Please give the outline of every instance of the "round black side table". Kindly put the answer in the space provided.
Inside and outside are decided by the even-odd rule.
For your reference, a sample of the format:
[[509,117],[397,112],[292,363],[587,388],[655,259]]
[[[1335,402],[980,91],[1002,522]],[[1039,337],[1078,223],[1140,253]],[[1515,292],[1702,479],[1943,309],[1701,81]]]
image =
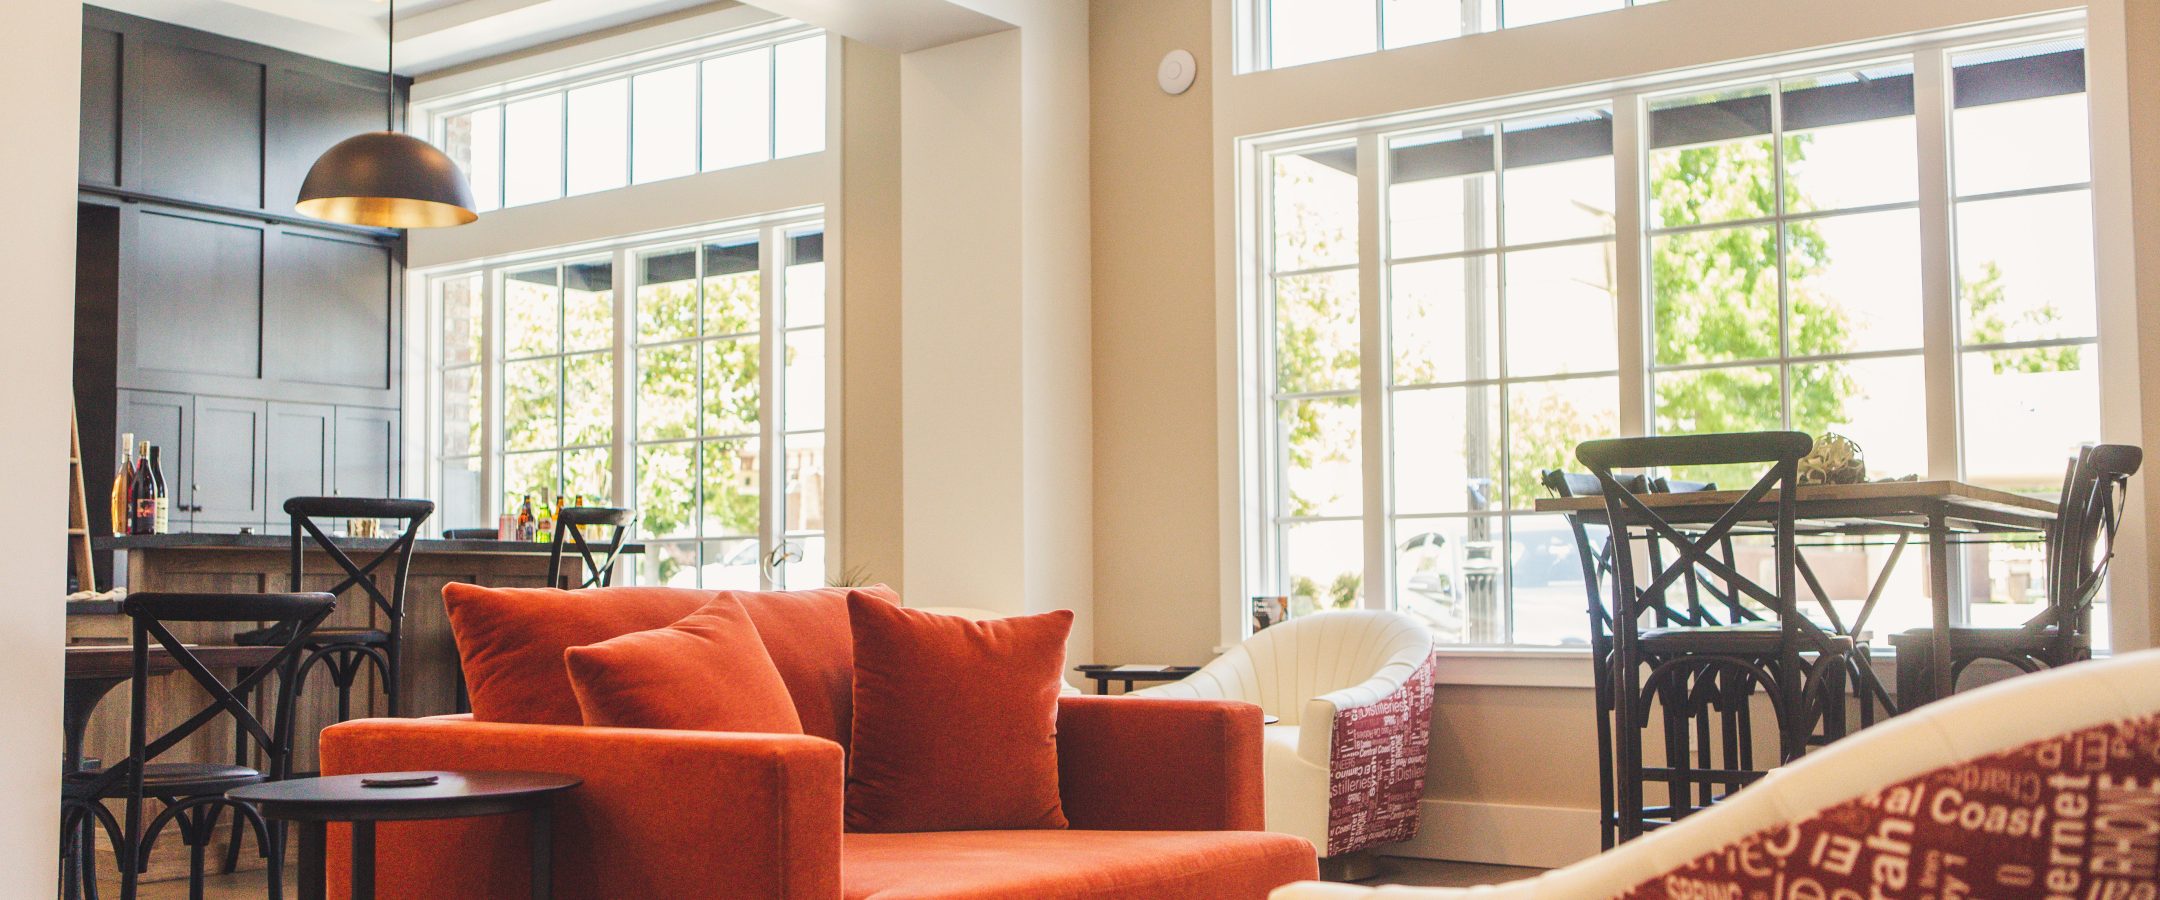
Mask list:
[[371,900],[375,892],[375,822],[461,818],[524,812],[531,814],[531,896],[537,900],[551,897],[552,799],[582,783],[575,777],[537,772],[460,772],[438,771],[360,774],[286,780],[246,786],[228,792],[228,798],[253,804],[265,817],[299,824],[299,897],[303,900],[324,900],[326,893],[326,827],[329,822],[352,823],[352,900]]

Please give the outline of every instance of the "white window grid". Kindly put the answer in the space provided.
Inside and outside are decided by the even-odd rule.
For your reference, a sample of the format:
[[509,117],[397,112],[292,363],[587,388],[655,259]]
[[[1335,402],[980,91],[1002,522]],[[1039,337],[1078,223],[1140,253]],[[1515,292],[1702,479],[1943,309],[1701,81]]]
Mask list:
[[[1275,271],[1270,169],[1275,156],[1353,142],[1357,156],[1359,247],[1357,263],[1314,270],[1358,271],[1362,370],[1357,388],[1332,393],[1360,398],[1363,482],[1360,514],[1332,518],[1363,526],[1362,607],[1385,609],[1395,604],[1392,430],[1388,413],[1393,354],[1388,342],[1388,270],[1397,260],[1386,259],[1386,148],[1393,137],[1559,114],[1601,104],[1613,111],[1619,350],[1620,382],[1619,435],[1654,434],[1654,369],[1652,362],[1648,260],[1652,230],[1647,219],[1648,116],[1650,100],[1909,61],[1914,72],[1919,198],[1901,206],[1920,209],[1924,304],[1928,321],[1921,353],[1926,370],[1927,478],[1962,478],[1963,413],[1957,368],[1966,352],[2073,345],[2098,347],[2099,337],[1966,345],[1957,317],[1954,212],[1958,202],[1995,198],[1997,194],[1959,196],[1951,182],[1951,56],[1992,48],[2085,38],[2084,22],[2055,18],[2037,24],[2008,26],[1983,36],[1968,30],[1934,40],[1915,40],[1891,55],[1877,50],[1796,55],[1796,59],[1717,67],[1712,75],[1681,73],[1552,93],[1529,99],[1468,104],[1459,111],[1394,115],[1368,122],[1241,139],[1238,143],[1240,347],[1240,468],[1244,472],[1238,590],[1224,619],[1249,635],[1248,597],[1287,593],[1289,580],[1283,538],[1286,524],[1330,519],[1283,517],[1278,500],[1287,495],[1275,404],[1285,395],[1275,391],[1273,296]],[[1953,621],[1964,621],[1965,572],[1952,569]],[[2090,190],[2089,181],[2002,192],[2002,196]],[[1514,616],[1513,582],[1503,567],[1498,577],[1511,636]],[[1898,350],[1799,358],[1794,361],[1860,359],[1910,353]],[[1525,513],[1508,508],[1500,518],[1506,528]],[[1506,566],[1510,548],[1503,544],[1495,557]],[[1513,646],[1512,637],[1491,646]]]
[[[779,48],[814,41],[823,55],[824,30],[803,23],[786,22],[743,29],[731,39],[717,45],[709,41],[694,42],[694,47],[671,53],[641,55],[637,62],[626,66],[578,70],[574,76],[550,80],[529,80],[433,101],[423,106],[425,136],[438,147],[449,147],[447,128],[451,119],[493,110],[497,133],[492,181],[472,185],[482,212],[598,192],[572,190],[570,99],[579,90],[621,83],[624,93],[622,180],[606,190],[663,179],[639,178],[635,168],[638,157],[636,140],[637,78],[694,65],[691,134],[693,174],[822,151],[825,128],[816,128],[817,147],[787,148],[782,146]],[[728,57],[766,51],[766,152],[763,159],[717,165],[706,165],[705,65]],[[550,197],[511,204],[507,109],[522,102],[550,98],[555,100],[560,141],[556,192]],[[813,92],[822,110],[808,117],[822,123],[826,91]]]
[[[639,344],[637,332],[637,265],[641,256],[653,250],[755,237],[760,245],[759,330],[740,334],[760,337],[759,520],[757,533],[739,537],[757,540],[761,553],[760,588],[800,587],[805,580],[788,574],[786,564],[799,559],[801,539],[825,538],[827,561],[840,559],[837,537],[830,529],[839,505],[838,481],[828,475],[822,492],[824,529],[785,529],[788,473],[784,453],[788,437],[836,436],[838,335],[834,291],[825,291],[823,323],[790,328],[785,321],[785,245],[788,235],[823,233],[823,212],[814,209],[769,216],[737,224],[722,223],[600,245],[531,254],[421,273],[427,285],[429,369],[427,435],[429,492],[440,496],[444,465],[478,462],[482,523],[437,522],[438,529],[493,523],[505,509],[505,367],[508,362],[502,283],[507,272],[609,259],[613,278],[612,407],[611,454],[613,497],[608,502],[636,504],[637,447],[654,442],[637,441],[636,350],[665,343]],[[783,334],[821,332],[827,361],[824,428],[785,431],[781,418],[786,392]],[[475,365],[443,365],[446,323],[442,284],[477,277],[481,288],[482,359]],[[475,368],[482,381],[479,454],[444,454],[444,373]],[[699,537],[649,541],[648,554],[669,544],[702,544],[725,539]],[[824,461],[827,473],[838,472],[839,450],[827,440]],[[675,343],[717,340],[729,336],[701,335]],[[822,582],[828,573],[817,572],[808,579]],[[713,440],[700,434],[688,441]]]
[[[1346,4],[1365,5],[1373,8],[1374,31],[1372,49],[1313,62],[1324,62],[1410,46],[1416,46],[1482,33],[1621,10],[1658,3],[1663,0],[1611,0],[1613,7],[1538,19],[1527,23],[1508,26],[1510,0],[1462,0],[1460,12],[1459,31],[1453,35],[1395,42],[1391,44],[1388,37],[1389,7],[1401,0],[1345,0]],[[1245,27],[1240,30],[1238,53],[1240,74],[1277,68],[1273,55],[1273,9],[1277,0],[1240,0],[1235,11]],[[1529,6],[1533,0],[1513,0],[1520,6]]]

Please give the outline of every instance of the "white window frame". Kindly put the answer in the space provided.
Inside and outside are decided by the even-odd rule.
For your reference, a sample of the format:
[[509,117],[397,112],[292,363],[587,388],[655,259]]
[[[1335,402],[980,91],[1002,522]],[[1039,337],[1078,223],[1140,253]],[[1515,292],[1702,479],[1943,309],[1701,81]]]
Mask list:
[[[1648,269],[1649,237],[1646,177],[1648,101],[1654,96],[1683,94],[1909,59],[1913,62],[1920,224],[1928,478],[1960,478],[1963,432],[1959,367],[1967,350],[1958,321],[1951,160],[1950,55],[1994,46],[2091,36],[2083,13],[2041,15],[2014,22],[1952,28],[1932,34],[1840,49],[1798,51],[1768,60],[1753,60],[1324,126],[1235,140],[1237,342],[1239,507],[1236,593],[1224,600],[1225,643],[1251,634],[1250,596],[1277,593],[1287,582],[1271,496],[1280,496],[1273,363],[1271,163],[1273,155],[1352,141],[1358,146],[1361,373],[1358,390],[1363,420],[1364,607],[1391,608],[1394,584],[1391,434],[1385,421],[1392,385],[1392,354],[1387,344],[1388,305],[1384,151],[1389,136],[1525,118],[1607,103],[1614,114],[1619,404],[1618,434],[1634,437],[1654,433]],[[1457,645],[1449,650],[1473,656],[1490,654],[1575,655],[1586,650],[1525,645]],[[2119,408],[2123,391],[2134,397],[2138,386],[2100,378],[2100,409]],[[2108,348],[2105,328],[2098,337],[2036,342],[2034,346],[2073,344]],[[1964,597],[1963,572],[1953,569],[1952,591]],[[1909,351],[1849,354],[1855,358],[1907,355]],[[2031,190],[2040,193],[2090,187],[2089,183]],[[1501,578],[1508,585],[1507,616],[1514,617],[1511,579]],[[1267,0],[1247,0],[1237,6],[1248,13]],[[2095,297],[2103,323],[2107,317],[2105,297]],[[1247,44],[1265,32],[1246,30]],[[2017,350],[2025,343],[1985,347]],[[1952,610],[1962,620],[1962,602]]]
[[506,355],[501,286],[505,273],[542,265],[611,260],[613,281],[613,428],[610,448],[617,503],[636,506],[636,422],[637,283],[635,268],[639,254],[650,249],[755,235],[759,243],[760,298],[760,513],[761,587],[777,586],[771,556],[782,540],[810,534],[785,530],[787,472],[783,452],[785,434],[811,434],[813,430],[784,431],[785,373],[781,354],[786,335],[808,328],[825,328],[825,477],[822,508],[828,580],[837,576],[842,553],[840,528],[841,338],[837,267],[828,252],[823,325],[791,327],[785,323],[785,242],[790,234],[829,225],[824,209],[813,207],[755,217],[472,261],[415,272],[413,284],[423,286],[426,353],[425,482],[429,496],[442,496],[442,463],[451,457],[444,455],[444,371],[445,309],[438,286],[447,280],[480,276],[482,333],[481,523],[437,521],[435,528],[487,526],[503,513],[505,447],[503,374]]
[[[1236,74],[1245,74],[1277,68],[1272,58],[1272,9],[1276,0],[1238,0],[1234,12],[1239,24],[1236,51]],[[1493,20],[1489,25],[1451,37],[1388,47],[1386,32],[1388,0],[1343,0],[1347,3],[1369,2],[1374,8],[1374,50],[1300,64],[1310,65],[1367,55],[1392,49],[1436,43],[1477,34],[1506,30],[1506,7],[1510,0],[1494,0]],[[1621,12],[1663,0],[1622,0],[1622,9],[1602,10],[1532,24],[1543,24],[1587,16]]]
[[[702,64],[720,58],[825,36],[823,28],[791,20],[780,19],[603,63],[575,67],[542,77],[525,78],[436,98],[412,105],[410,132],[439,147],[447,147],[446,130],[448,119],[490,108],[498,109],[497,184],[473,186],[486,209],[506,209],[601,193],[658,180],[636,180],[636,77],[685,65],[695,65],[692,132],[694,169],[681,178],[740,166],[707,168],[704,164],[704,83]],[[623,185],[584,193],[570,192],[569,94],[578,89],[616,81],[625,83]],[[548,96],[559,97],[561,106],[562,152],[558,191],[552,198],[515,204],[508,203],[508,150],[506,109],[513,103]],[[779,140],[778,61],[769,58],[767,156],[742,166],[781,159]],[[820,101],[830,103],[830,90],[820,93]],[[820,75],[830,80],[830,61]],[[827,129],[820,128],[818,134],[825,139]]]

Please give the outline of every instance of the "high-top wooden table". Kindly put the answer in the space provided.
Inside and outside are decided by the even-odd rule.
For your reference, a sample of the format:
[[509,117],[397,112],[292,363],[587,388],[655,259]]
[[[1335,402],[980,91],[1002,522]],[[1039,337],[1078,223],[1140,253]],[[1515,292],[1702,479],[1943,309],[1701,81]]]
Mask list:
[[[1949,630],[1953,622],[1952,573],[1960,542],[1973,537],[2002,537],[2045,532],[2057,514],[2057,502],[1954,481],[1933,480],[1802,486],[1797,489],[1797,533],[1804,535],[1896,535],[1898,551],[1915,535],[1929,541],[1932,679],[1937,697],[1949,697],[1952,677]],[[1743,490],[1640,495],[1644,505],[1675,526],[1710,524],[1744,496]],[[1536,512],[1565,513],[1591,523],[1610,526],[1603,497],[1543,498],[1534,503]],[[1895,551],[1877,578],[1855,627],[1875,605],[1900,554]],[[1775,516],[1775,494],[1759,504],[1764,522]],[[1635,516],[1619,524],[1629,527],[1641,524]],[[1740,527],[1735,534],[1752,533]]]

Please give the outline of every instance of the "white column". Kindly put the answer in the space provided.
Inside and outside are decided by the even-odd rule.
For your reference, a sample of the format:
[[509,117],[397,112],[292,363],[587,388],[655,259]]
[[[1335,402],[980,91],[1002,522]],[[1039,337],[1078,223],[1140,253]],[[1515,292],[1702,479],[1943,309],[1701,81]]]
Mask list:
[[973,606],[1014,613],[1070,608],[1078,614],[1070,650],[1077,660],[1092,651],[1092,488],[1087,56],[1085,6],[1076,0],[1061,0],[1031,9],[1018,28],[906,54],[901,58],[901,393],[904,566],[910,603]]
[[[10,799],[0,816],[0,873],[27,896],[55,885],[64,643],[62,511],[68,501],[65,462],[71,389],[81,24],[79,4],[48,2],[10,4],[5,52],[0,52],[0,81],[16,92],[10,111],[11,136],[0,142],[0,172],[5,172],[11,211],[0,219],[0,239],[14,255],[5,310],[7,351],[0,354],[0,376],[12,389],[0,392],[0,420],[8,423],[7,439],[0,442],[0,469],[10,473],[13,500],[24,513],[0,519],[0,537],[20,554],[18,590],[0,606],[0,633],[11,650],[0,656],[0,683],[9,686],[0,716],[0,795]],[[107,473],[91,474],[93,486]]]

